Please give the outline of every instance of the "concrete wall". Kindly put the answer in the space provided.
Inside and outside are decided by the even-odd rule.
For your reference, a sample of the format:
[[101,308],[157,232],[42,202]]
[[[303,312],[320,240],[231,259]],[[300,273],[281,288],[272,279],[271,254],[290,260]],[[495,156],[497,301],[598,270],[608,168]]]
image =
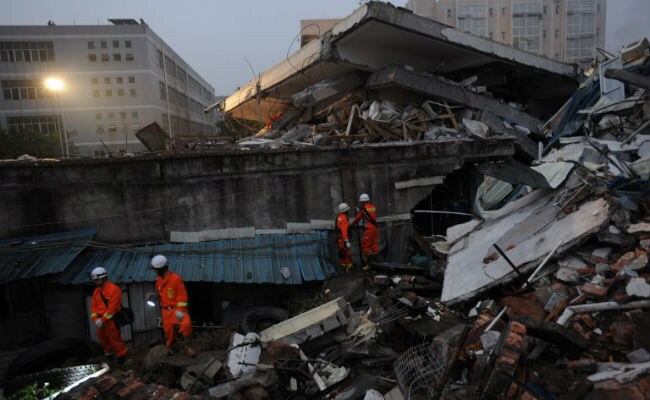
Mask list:
[[447,175],[467,162],[498,157],[509,157],[514,151],[510,137],[480,141],[462,140],[405,144],[378,145],[347,149],[330,149],[263,151],[148,157],[125,159],[24,163],[11,163],[0,165],[0,234],[2,238],[97,227],[97,241],[117,243],[169,240],[170,231],[193,231],[251,226],[262,229],[283,229],[288,222],[309,222],[313,219],[334,219],[334,207],[342,201],[356,205],[359,193],[368,192],[378,208],[379,216],[408,213],[415,204],[431,192],[431,185],[395,190],[395,183],[421,178]]

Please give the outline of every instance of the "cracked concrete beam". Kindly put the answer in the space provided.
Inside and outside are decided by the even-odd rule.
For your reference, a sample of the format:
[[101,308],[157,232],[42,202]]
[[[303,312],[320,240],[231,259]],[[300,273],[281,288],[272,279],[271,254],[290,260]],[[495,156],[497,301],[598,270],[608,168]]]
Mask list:
[[366,88],[375,90],[390,87],[397,87],[418,93],[474,108],[484,111],[488,110],[502,118],[514,121],[518,124],[526,127],[536,133],[541,121],[526,113],[515,109],[492,98],[471,92],[458,85],[454,85],[438,78],[407,71],[399,67],[391,67],[374,73],[367,79]]

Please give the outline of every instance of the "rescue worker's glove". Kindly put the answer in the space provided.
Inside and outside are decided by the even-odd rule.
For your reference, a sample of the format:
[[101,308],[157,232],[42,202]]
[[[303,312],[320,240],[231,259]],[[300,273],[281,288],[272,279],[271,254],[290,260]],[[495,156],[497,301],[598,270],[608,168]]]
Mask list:
[[359,207],[355,207],[356,214],[357,213],[361,212],[360,211],[360,208]]
[[351,244],[349,240],[346,240],[345,243],[346,247],[349,249],[351,248]]
[[98,328],[102,328],[104,325],[104,324],[101,319],[97,319],[95,320],[95,324]]
[[181,311],[177,311],[175,312],[175,316],[177,320],[177,321],[181,321],[183,318],[185,314],[185,313]]

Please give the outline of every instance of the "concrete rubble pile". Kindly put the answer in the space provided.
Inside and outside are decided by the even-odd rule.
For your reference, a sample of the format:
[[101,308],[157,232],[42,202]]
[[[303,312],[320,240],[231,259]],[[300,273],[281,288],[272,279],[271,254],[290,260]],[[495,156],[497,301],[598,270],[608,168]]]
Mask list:
[[481,139],[494,135],[512,135],[519,152],[532,159],[536,154],[536,143],[528,136],[538,134],[543,117],[552,113],[574,92],[580,80],[577,67],[557,62],[462,32],[386,3],[367,2],[328,31],[233,93],[218,105],[221,110],[237,120],[258,122],[267,125],[256,134],[238,141],[239,149],[326,146],[346,146],[391,142],[410,142]]
[[[261,112],[281,111],[261,135],[240,141],[239,146],[322,145],[473,138],[483,138],[492,134],[514,135],[519,153],[512,159],[475,165],[485,178],[477,190],[472,220],[448,228],[445,236],[434,241],[414,234],[415,248],[426,257],[412,257],[409,265],[384,262],[371,262],[370,271],[339,274],[329,279],[320,291],[292,301],[290,318],[254,332],[240,326],[208,328],[173,353],[161,344],[136,356],[130,372],[95,377],[62,394],[59,398],[291,399],[600,399],[605,398],[650,399],[650,185],[650,46],[643,40],[624,49],[619,57],[599,64],[570,97],[563,90],[574,89],[575,77],[548,59],[543,76],[557,83],[556,92],[562,99],[554,116],[543,123],[535,117],[546,112],[537,109],[546,97],[520,96],[522,106],[501,101],[517,84],[498,85],[504,55],[472,54],[472,46],[484,39],[466,37],[387,5],[371,1],[314,44],[310,44],[278,66],[224,101],[225,111],[249,119]],[[440,44],[438,28],[446,34],[445,48],[453,52],[452,39],[460,42],[456,65],[436,75],[419,71],[427,68],[378,65],[367,59],[363,73],[356,70],[355,35],[361,35],[363,45],[381,36],[383,23],[396,43],[422,28],[419,45],[434,47]],[[532,92],[543,91],[539,84],[535,55],[528,62]],[[490,64],[491,82],[471,67]],[[424,62],[422,58],[402,55],[407,60]],[[494,44],[496,53],[507,51]],[[311,75],[328,77],[317,81]]]

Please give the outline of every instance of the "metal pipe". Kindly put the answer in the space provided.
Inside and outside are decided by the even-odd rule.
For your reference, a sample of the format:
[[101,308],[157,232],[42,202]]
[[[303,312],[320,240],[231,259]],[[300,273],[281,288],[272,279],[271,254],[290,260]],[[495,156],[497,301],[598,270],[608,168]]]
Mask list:
[[524,283],[522,286],[522,290],[523,289],[527,288],[532,281],[533,279],[546,264],[549,260],[555,253],[559,247],[563,242],[559,241],[557,244],[545,258],[535,270]]
[[568,322],[570,318],[577,314],[589,312],[603,311],[620,310],[643,308],[650,308],[650,300],[641,300],[623,304],[612,301],[600,303],[578,305],[569,307],[566,308],[556,322],[560,325],[564,325]]
[[491,330],[494,326],[501,318],[506,311],[507,311],[508,307],[507,306],[502,309],[502,310],[490,323],[483,332],[487,332]]

